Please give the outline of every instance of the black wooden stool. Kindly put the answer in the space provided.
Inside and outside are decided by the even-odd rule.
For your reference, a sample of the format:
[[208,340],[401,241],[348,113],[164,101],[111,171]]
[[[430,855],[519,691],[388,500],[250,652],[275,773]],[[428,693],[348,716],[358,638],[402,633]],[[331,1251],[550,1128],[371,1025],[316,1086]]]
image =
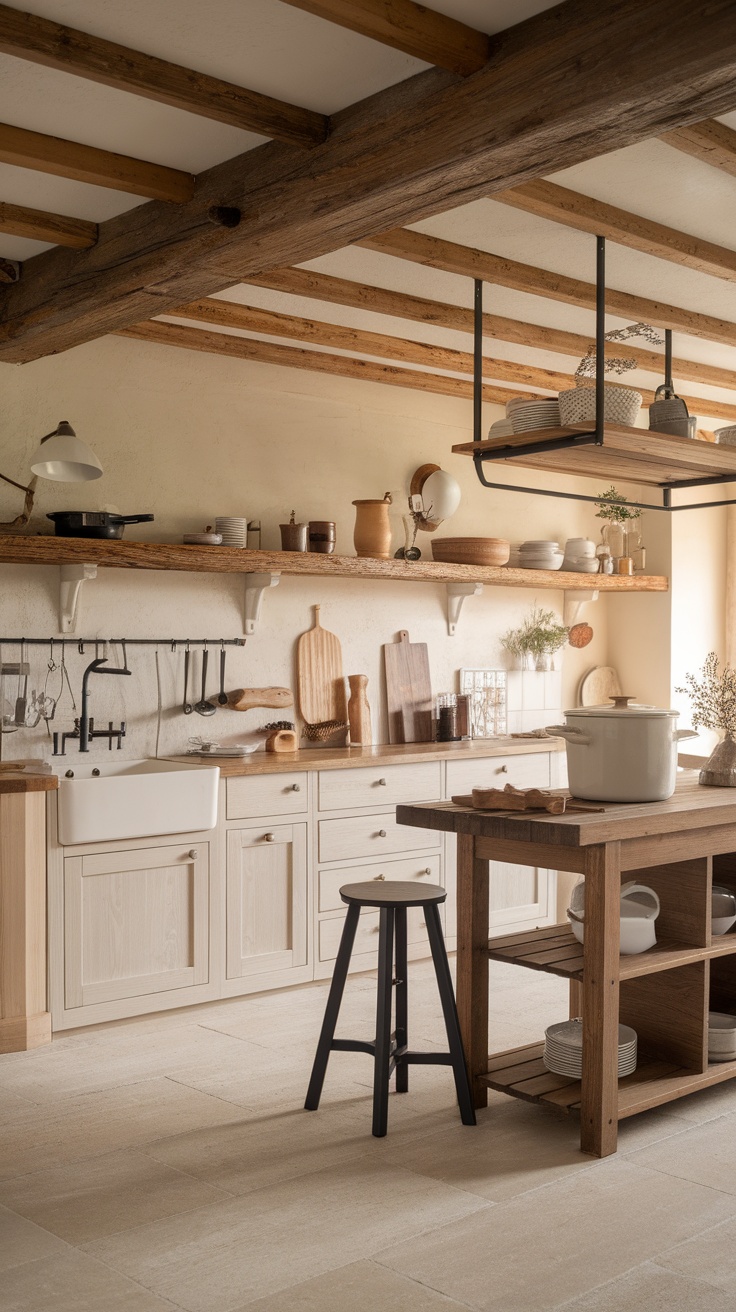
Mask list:
[[[348,907],[304,1108],[317,1110],[331,1050],[366,1052],[374,1057],[373,1136],[382,1137],[387,1133],[389,1077],[396,1070],[396,1092],[408,1092],[408,1064],[452,1065],[462,1122],[466,1125],[476,1124],[451,978],[437,906],[446,899],[446,890],[434,884],[392,881],[380,883],[373,881],[342,886],[339,894]],[[408,1049],[407,914],[408,907],[423,907],[449,1045],[448,1052],[413,1052]],[[361,909],[366,906],[380,908],[376,1035],[374,1042],[333,1038],[336,1026]],[[396,985],[396,1030],[392,1033],[392,985]],[[393,978],[394,942],[396,974]]]

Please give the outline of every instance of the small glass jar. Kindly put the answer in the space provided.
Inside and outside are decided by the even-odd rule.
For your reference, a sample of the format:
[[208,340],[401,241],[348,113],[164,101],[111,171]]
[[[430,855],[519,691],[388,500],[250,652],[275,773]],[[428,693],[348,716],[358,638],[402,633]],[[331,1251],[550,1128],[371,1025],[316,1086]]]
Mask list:
[[440,742],[457,741],[460,737],[457,726],[457,695],[452,693],[438,695],[436,703],[437,716],[436,727],[436,741]]

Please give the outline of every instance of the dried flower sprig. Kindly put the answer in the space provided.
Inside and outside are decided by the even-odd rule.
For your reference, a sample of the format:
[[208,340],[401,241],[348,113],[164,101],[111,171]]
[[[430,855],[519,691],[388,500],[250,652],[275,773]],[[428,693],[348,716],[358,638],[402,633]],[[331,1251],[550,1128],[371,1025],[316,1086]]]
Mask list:
[[596,517],[616,523],[622,524],[640,517],[641,509],[626,505],[628,499],[619,492],[612,486],[600,495],[600,499],[594,503],[599,507]]
[[699,678],[692,674],[685,675],[685,687],[678,687],[674,690],[691,698],[692,720],[693,726],[711,729],[722,729],[730,737],[736,736],[736,670],[726,666],[719,672],[719,658],[711,651],[706,658]]
[[[610,330],[605,336],[605,340],[612,342],[625,341],[635,338],[641,338],[653,345],[662,345],[663,340],[652,326],[639,322],[620,329]],[[614,373],[618,375],[638,367],[638,361],[632,357],[612,357],[605,360],[604,374]],[[576,370],[575,379],[594,377],[596,373],[596,346],[592,343]]]
[[569,634],[569,628],[559,623],[558,618],[552,610],[544,610],[535,605],[519,628],[510,630],[501,638],[501,645],[511,655],[517,657],[528,653],[536,657],[544,655],[553,655],[564,646]]

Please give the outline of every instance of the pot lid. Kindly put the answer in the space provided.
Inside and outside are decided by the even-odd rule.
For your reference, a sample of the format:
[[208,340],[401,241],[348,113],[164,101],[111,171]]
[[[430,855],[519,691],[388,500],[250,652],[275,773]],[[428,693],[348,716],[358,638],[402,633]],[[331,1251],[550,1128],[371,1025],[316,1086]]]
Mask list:
[[608,704],[565,711],[566,717],[627,718],[646,718],[669,717],[675,718],[679,715],[678,711],[637,703],[629,695],[613,696]]

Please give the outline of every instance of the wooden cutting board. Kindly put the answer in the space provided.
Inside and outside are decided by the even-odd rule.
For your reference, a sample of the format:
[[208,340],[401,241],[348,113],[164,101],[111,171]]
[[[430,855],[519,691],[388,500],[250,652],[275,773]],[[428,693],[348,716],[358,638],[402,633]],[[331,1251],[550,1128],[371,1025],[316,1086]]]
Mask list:
[[410,643],[408,631],[399,631],[398,642],[383,646],[386,678],[389,736],[389,744],[432,741],[432,699],[427,645],[423,643]]
[[306,724],[319,724],[333,719],[347,724],[347,707],[341,645],[338,638],[319,624],[320,605],[314,605],[315,623],[313,628],[299,637],[297,648],[297,682],[300,713]]
[[612,697],[621,695],[621,688],[617,672],[613,667],[603,666],[593,668],[582,680],[579,692],[579,701],[581,706],[586,707],[607,705]]

